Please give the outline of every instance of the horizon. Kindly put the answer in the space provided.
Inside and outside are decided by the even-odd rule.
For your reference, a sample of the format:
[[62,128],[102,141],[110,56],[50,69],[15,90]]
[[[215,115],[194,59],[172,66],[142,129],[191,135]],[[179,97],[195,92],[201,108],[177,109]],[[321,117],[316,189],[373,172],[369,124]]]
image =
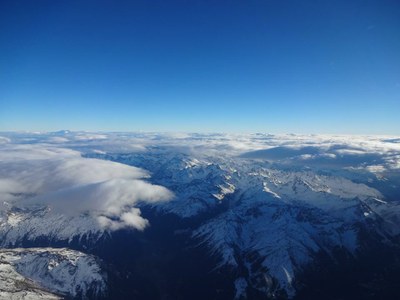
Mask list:
[[[281,137],[289,136],[308,137],[352,137],[359,137],[393,138],[397,139],[400,135],[400,134],[383,134],[375,133],[370,134],[354,133],[356,134],[348,133],[307,133],[285,132],[234,132],[212,131],[157,131],[135,130],[126,131],[88,130],[78,130],[60,129],[58,130],[52,130],[48,131],[44,130],[12,130],[6,131],[0,130],[0,134],[13,136],[18,134],[45,135],[60,135],[64,136],[68,135],[85,134],[102,134],[111,136],[121,134],[130,134],[134,135],[137,134],[150,135],[155,134],[167,136],[173,138],[185,138],[191,135],[201,135],[208,137],[213,135],[230,136],[250,136],[257,135]],[[103,138],[107,140],[107,137]]]

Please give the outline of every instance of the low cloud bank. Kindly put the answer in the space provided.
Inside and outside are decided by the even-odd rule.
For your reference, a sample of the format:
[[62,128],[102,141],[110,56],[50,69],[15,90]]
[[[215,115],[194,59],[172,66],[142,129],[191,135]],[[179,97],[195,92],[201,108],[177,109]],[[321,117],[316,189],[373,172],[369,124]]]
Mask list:
[[127,227],[131,227],[142,230],[148,225],[148,221],[141,216],[140,209],[134,206],[139,203],[152,203],[169,200],[174,196],[169,190],[161,186],[150,184],[144,180],[150,176],[147,172],[141,169],[113,162],[96,159],[83,158],[78,151],[56,147],[48,144],[22,145],[7,143],[0,148],[0,210],[12,206],[24,209],[33,206],[47,206],[51,213],[67,215],[72,217],[87,214],[97,219],[99,226],[105,229],[115,230]]

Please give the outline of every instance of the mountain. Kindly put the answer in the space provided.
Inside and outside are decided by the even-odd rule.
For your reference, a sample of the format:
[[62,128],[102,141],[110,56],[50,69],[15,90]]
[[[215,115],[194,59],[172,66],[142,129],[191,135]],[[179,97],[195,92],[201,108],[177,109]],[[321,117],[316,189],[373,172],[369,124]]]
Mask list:
[[[117,189],[119,198],[143,190],[135,201],[113,202],[105,209],[91,205],[88,209],[65,210],[63,205],[54,206],[50,200],[42,201],[43,186],[34,193],[21,195],[14,192],[3,202],[0,212],[1,259],[16,279],[28,281],[27,290],[52,297],[49,291],[58,297],[126,299],[133,296],[140,299],[265,299],[321,299],[377,299],[394,297],[400,279],[400,229],[399,174],[396,164],[400,152],[382,140],[387,153],[378,157],[377,151],[363,152],[354,146],[341,146],[336,142],[327,146],[317,138],[307,140],[312,146],[293,146],[288,150],[288,140],[257,135],[244,141],[253,146],[259,142],[282,143],[271,150],[242,151],[228,148],[228,144],[239,141],[230,137],[192,135],[183,139],[136,135],[132,139],[146,144],[145,150],[127,151],[107,151],[110,137],[102,137],[98,144],[91,137],[86,144],[69,132],[73,139],[59,149],[79,149],[82,160],[88,160],[86,174],[97,167],[113,169],[112,179],[97,174],[85,176],[84,182],[46,193],[46,198],[64,201],[65,195],[79,197],[73,203],[99,197],[107,202]],[[169,200],[158,201],[159,196],[148,192],[149,187],[165,194],[160,186],[174,194]],[[61,164],[52,160],[48,165],[64,164],[71,159],[69,151]],[[125,175],[122,185],[113,177]],[[112,135],[115,147],[122,139]],[[141,175],[145,184],[138,184],[137,174]],[[59,182],[53,173],[49,172],[53,182]],[[104,219],[119,226],[108,226]],[[136,167],[133,174],[127,166]],[[37,162],[28,164],[37,168]],[[54,259],[58,264],[52,269]],[[3,286],[0,291],[8,292]],[[371,143],[377,149],[377,142]]]
[[[139,166],[145,166],[152,171],[153,181],[169,188],[175,192],[176,199],[156,207],[160,213],[173,213],[184,219],[197,217],[201,220],[198,225],[179,229],[191,232],[190,236],[208,247],[210,255],[216,255],[220,258],[217,268],[229,266],[237,275],[234,281],[236,298],[246,297],[248,286],[272,297],[295,297],[298,284],[297,275],[320,256],[325,255],[335,261],[335,253],[340,252],[349,257],[356,257],[359,252],[375,243],[384,243],[391,246],[394,240],[393,229],[396,233],[399,227],[389,220],[388,216],[400,208],[397,202],[386,202],[383,195],[377,190],[362,183],[357,183],[345,178],[318,171],[282,168],[258,161],[249,160],[216,158],[200,160],[180,155],[171,159],[171,154],[165,155],[156,154],[147,158],[134,155],[114,156],[109,159]],[[370,236],[369,240],[362,238],[367,232]]]
[[0,274],[1,280],[0,295],[2,299],[60,299],[59,295],[66,295],[79,298],[96,297],[105,293],[106,287],[106,280],[95,258],[89,255],[68,249],[62,248],[58,249],[52,248],[17,248],[15,249],[6,249],[0,250]]

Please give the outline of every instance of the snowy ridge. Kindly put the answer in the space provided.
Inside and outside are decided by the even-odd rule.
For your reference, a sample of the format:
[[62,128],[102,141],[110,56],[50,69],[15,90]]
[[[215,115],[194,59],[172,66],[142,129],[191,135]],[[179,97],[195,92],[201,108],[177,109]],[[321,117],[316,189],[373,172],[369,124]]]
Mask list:
[[70,242],[75,238],[80,239],[84,238],[93,242],[99,239],[104,233],[104,229],[100,227],[97,220],[86,215],[74,216],[69,216],[61,214],[54,214],[46,207],[37,207],[33,210],[22,210],[11,206],[8,210],[4,210],[0,212],[0,233],[1,237],[0,244],[4,247],[12,247],[19,246],[23,240],[35,241],[36,239],[43,238],[47,240],[64,241]]
[[21,300],[21,299],[40,300],[38,299],[53,300],[60,299],[62,298],[45,290],[39,286],[39,285],[18,273],[12,265],[6,261],[0,256],[0,299]]
[[45,299],[58,299],[58,297],[43,291],[43,288],[59,295],[68,295],[74,297],[86,298],[89,295],[100,296],[106,291],[106,284],[104,276],[95,258],[77,251],[63,248],[59,249],[49,248],[18,248],[14,249],[6,249],[0,250],[0,275],[11,281],[0,288],[0,295],[3,294],[18,298],[18,291],[12,289],[13,286],[17,287],[21,282],[27,283],[24,289],[31,290],[30,300],[31,299],[41,299],[42,295]]

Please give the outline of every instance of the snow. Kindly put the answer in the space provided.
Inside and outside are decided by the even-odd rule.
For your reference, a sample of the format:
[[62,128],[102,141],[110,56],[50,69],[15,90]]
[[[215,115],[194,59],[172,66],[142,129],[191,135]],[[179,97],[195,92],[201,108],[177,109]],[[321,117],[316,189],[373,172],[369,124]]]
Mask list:
[[387,202],[383,200],[376,198],[374,198],[372,199],[380,203],[387,204]]
[[[60,295],[68,295],[74,297],[80,295],[84,297],[89,291],[95,295],[100,295],[104,293],[106,288],[106,283],[99,266],[94,257],[75,251],[63,248],[59,249],[47,248],[18,248],[14,249],[6,249],[0,250],[0,283],[0,298],[3,295],[10,299],[60,299],[55,294]],[[26,286],[21,291],[21,285]],[[45,290],[53,292],[54,294],[45,291]]]
[[4,261],[0,259],[0,299],[19,300],[23,299],[26,300],[38,300],[42,299],[47,300],[52,300],[61,299],[61,297],[46,291],[36,284],[30,280],[24,277],[17,272],[15,270],[11,265]]
[[9,225],[13,227],[19,225],[17,224],[23,220],[23,216],[21,214],[15,213],[9,213],[7,217],[7,222]]
[[270,189],[268,187],[266,183],[262,184],[264,185],[263,190],[264,192],[272,194],[273,196],[277,198],[281,198],[278,194],[274,192]]

